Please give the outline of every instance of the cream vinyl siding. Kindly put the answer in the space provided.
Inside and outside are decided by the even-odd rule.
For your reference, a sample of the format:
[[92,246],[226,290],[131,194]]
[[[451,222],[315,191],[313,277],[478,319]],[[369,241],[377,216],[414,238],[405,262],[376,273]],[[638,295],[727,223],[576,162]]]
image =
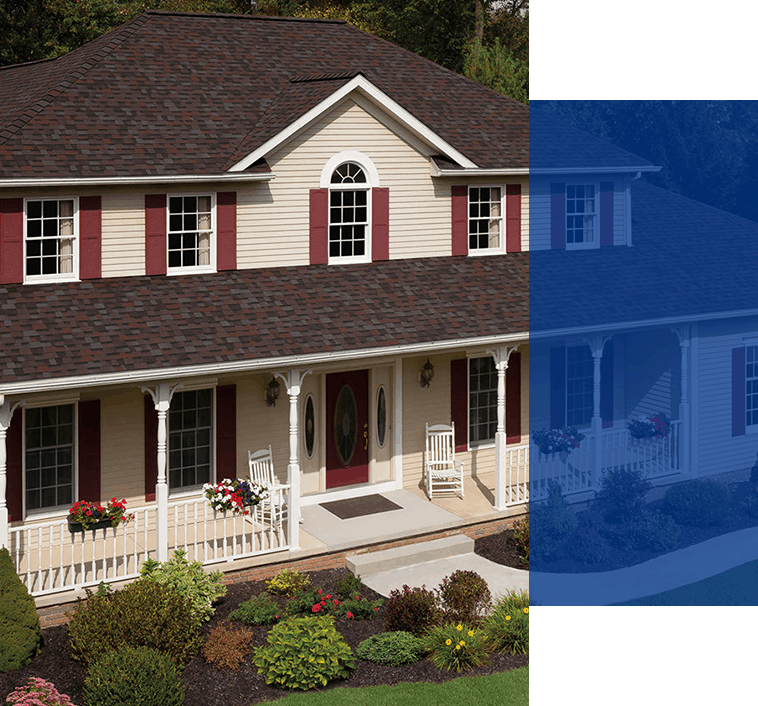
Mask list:
[[135,191],[133,186],[130,190],[109,191],[103,194],[102,205],[102,277],[145,275],[145,195]]
[[422,146],[416,142],[413,147],[351,99],[347,99],[267,158],[276,179],[271,182],[238,192],[238,267],[243,268],[309,264],[309,196],[311,188],[319,188],[322,170],[329,159],[340,151],[353,150],[361,152],[370,158],[378,170],[381,186],[390,189],[390,258],[451,255],[450,185],[432,181],[428,156],[418,151]]

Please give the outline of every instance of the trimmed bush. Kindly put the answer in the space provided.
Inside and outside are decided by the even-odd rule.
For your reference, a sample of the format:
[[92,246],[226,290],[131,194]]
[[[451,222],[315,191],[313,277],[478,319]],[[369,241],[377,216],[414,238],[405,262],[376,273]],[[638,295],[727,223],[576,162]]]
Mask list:
[[180,673],[170,656],[153,649],[145,647],[129,647],[110,652],[91,666],[84,687],[84,699],[87,706],[184,706],[184,692],[181,684]]
[[209,574],[204,571],[200,562],[188,562],[184,550],[177,549],[170,560],[162,563],[152,560],[145,561],[140,572],[144,578],[170,588],[190,601],[194,615],[199,623],[209,620],[214,612],[213,603],[226,594],[226,589],[222,584],[223,573],[219,571],[214,571]]
[[74,658],[91,665],[106,653],[129,647],[145,646],[168,653],[177,664],[184,664],[197,652],[200,642],[199,625],[190,602],[168,587],[152,581],[139,580],[120,590],[105,596],[91,595],[84,602],[80,602],[68,626]]
[[253,636],[253,632],[244,627],[236,628],[229,626],[220,625],[212,630],[202,649],[202,654],[206,661],[220,669],[229,669],[236,670],[242,663],[249,649]]
[[363,660],[390,666],[398,666],[417,662],[423,659],[425,652],[423,640],[407,632],[399,631],[395,632],[387,632],[372,636],[360,643],[356,649],[356,655]]
[[527,569],[529,568],[529,516],[515,521],[512,528],[513,529],[517,547],[519,552],[519,556],[522,566]]
[[6,698],[5,704],[8,706],[74,706],[70,698],[66,695],[59,693],[53,684],[37,677],[31,677],[24,686],[19,686],[11,693]]
[[280,607],[275,603],[266,595],[262,594],[242,603],[233,611],[229,614],[229,620],[234,621],[239,621],[249,625],[270,625],[276,623],[280,617]]
[[1,548],[0,553],[0,672],[6,672],[20,668],[30,663],[36,654],[41,643],[42,636],[35,604],[33,599],[17,574],[7,548]]
[[488,647],[482,631],[460,623],[434,627],[423,638],[424,647],[429,653],[429,659],[438,669],[459,672],[475,667],[486,665],[489,661],[488,656]]
[[627,526],[625,533],[620,537],[625,548],[657,552],[669,552],[674,550],[678,545],[681,532],[681,528],[672,518],[657,511],[642,510],[640,514]]
[[335,590],[337,594],[343,601],[350,597],[353,597],[361,593],[363,586],[361,579],[348,571],[344,576],[337,581]]
[[346,678],[357,663],[351,649],[340,633],[335,629],[333,618],[328,616],[311,618],[303,616],[291,618],[274,626],[268,634],[267,644],[255,650],[253,663],[268,684],[290,689],[307,689],[324,686],[331,681]]
[[704,527],[723,524],[729,511],[729,495],[726,487],[722,484],[710,479],[696,479],[670,486],[665,492],[662,507],[662,511],[680,524]]
[[586,564],[596,564],[604,561],[609,557],[610,549],[607,541],[600,533],[599,528],[601,521],[596,515],[590,512],[578,513],[578,526],[568,541],[567,548],[568,554],[579,562]]
[[596,494],[594,505],[602,514],[607,522],[614,524],[628,522],[641,512],[645,501],[645,496],[652,486],[641,470],[624,467],[616,467],[606,471],[601,478],[600,489]]
[[424,587],[417,587],[411,588],[407,585],[403,585],[402,590],[395,589],[391,591],[386,605],[385,616],[385,632],[405,631],[420,637],[425,631],[441,622],[441,612],[438,606],[435,594]]
[[358,595],[354,597],[345,599],[339,607],[339,614],[351,620],[372,620],[384,602],[381,598],[374,601],[370,601]]
[[560,555],[565,541],[577,526],[577,519],[574,511],[563,496],[560,485],[555,481],[551,480],[548,485],[548,497],[545,502],[535,503],[530,506],[530,524],[531,536],[530,551],[534,558],[541,560],[550,560]]
[[449,576],[443,578],[438,590],[438,595],[445,615],[445,619],[451,622],[477,624],[491,606],[491,595],[486,581],[477,572],[466,570],[458,570]]
[[285,569],[280,570],[272,579],[266,581],[267,591],[272,595],[280,595],[293,596],[308,589],[310,585],[310,578],[297,570]]
[[482,631],[487,643],[493,651],[501,653],[516,654],[526,654],[529,649],[529,625],[528,621],[529,597],[526,592],[509,591],[496,602],[494,612],[483,622]]

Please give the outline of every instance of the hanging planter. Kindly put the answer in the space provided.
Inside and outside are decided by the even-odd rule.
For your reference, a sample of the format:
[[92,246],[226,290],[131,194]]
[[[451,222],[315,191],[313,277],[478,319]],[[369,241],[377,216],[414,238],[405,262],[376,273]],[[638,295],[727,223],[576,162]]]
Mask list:
[[99,529],[106,527],[116,527],[133,519],[134,515],[126,513],[126,499],[119,500],[112,498],[105,507],[89,501],[78,501],[70,508],[68,516],[68,526],[71,533]]
[[112,521],[108,519],[99,520],[93,523],[90,523],[85,526],[81,522],[74,520],[70,517],[67,518],[69,532],[73,534],[79,532],[83,533],[89,531],[93,531],[113,526],[112,525]]

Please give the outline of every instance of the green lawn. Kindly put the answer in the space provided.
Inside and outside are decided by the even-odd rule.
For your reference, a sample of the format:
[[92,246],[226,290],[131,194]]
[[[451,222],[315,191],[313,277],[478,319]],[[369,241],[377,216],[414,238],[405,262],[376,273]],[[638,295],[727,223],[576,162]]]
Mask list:
[[442,684],[406,683],[395,686],[383,686],[359,688],[341,687],[322,692],[306,693],[295,693],[273,702],[281,706],[376,706],[380,704],[384,706],[438,706],[442,704],[476,704],[480,706],[528,706],[529,667],[487,676],[458,678]]
[[650,596],[621,603],[615,605],[649,605],[672,606],[723,605],[758,605],[758,561],[752,561],[698,582]]

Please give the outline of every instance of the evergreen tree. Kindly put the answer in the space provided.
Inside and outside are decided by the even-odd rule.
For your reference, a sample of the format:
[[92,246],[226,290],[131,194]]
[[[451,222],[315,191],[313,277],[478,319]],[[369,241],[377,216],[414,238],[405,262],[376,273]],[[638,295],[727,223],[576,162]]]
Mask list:
[[0,553],[0,673],[17,669],[26,665],[34,658],[41,643],[41,632],[38,615],[34,601],[19,578],[6,548],[1,548]]

